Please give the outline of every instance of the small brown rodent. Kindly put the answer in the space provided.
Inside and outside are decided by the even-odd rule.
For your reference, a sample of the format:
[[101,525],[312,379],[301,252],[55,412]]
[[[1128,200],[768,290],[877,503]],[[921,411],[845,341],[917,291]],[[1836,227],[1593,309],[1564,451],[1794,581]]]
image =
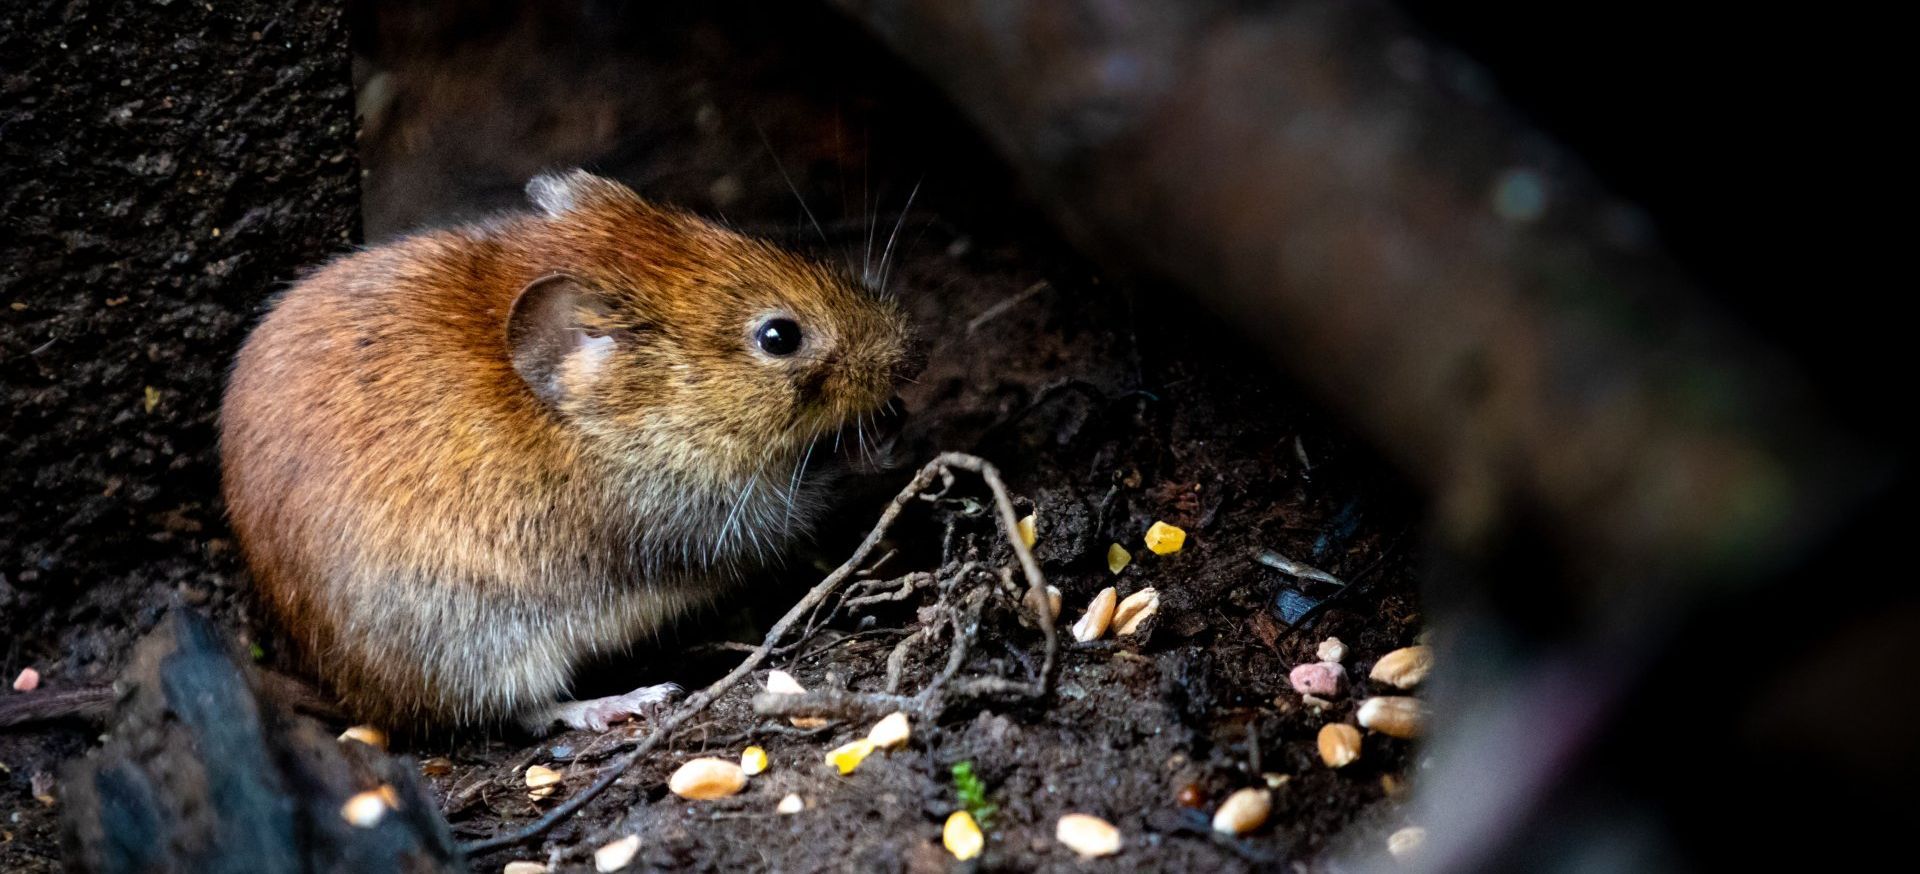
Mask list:
[[538,212],[418,235],[335,260],[289,289],[240,350],[221,411],[223,482],[230,515],[258,587],[313,669],[352,713],[396,729],[514,720],[538,731],[556,722],[596,729],[662,700],[666,686],[588,702],[562,702],[577,663],[647,637],[806,530],[822,506],[822,463],[811,447],[881,410],[910,366],[908,325],[900,308],[839,271],[684,213],[650,204],[616,182],[575,170],[527,185]]

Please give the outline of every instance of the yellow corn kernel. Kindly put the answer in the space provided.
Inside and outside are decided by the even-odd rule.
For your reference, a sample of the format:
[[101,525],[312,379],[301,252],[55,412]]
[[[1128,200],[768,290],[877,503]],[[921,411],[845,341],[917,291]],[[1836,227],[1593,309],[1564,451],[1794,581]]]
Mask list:
[[1182,529],[1162,521],[1156,521],[1147,531],[1144,538],[1147,547],[1153,552],[1159,555],[1167,555],[1180,551],[1184,545],[1187,533]]
[[984,850],[984,837],[973,817],[966,810],[959,810],[950,815],[943,828],[943,845],[957,860],[966,861],[976,857]]
[[871,740],[863,738],[839,747],[827,753],[825,759],[827,763],[835,766],[842,775],[851,774],[865,758],[873,752],[875,746]]

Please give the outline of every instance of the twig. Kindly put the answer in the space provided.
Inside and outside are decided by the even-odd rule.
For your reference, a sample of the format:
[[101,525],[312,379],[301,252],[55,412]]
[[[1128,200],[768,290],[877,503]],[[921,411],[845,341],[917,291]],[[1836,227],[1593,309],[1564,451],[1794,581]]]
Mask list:
[[[661,743],[666,736],[694,717],[764,663],[787,633],[836,593],[868,559],[908,503],[920,497],[937,478],[945,486],[952,484],[952,469],[958,468],[979,474],[993,492],[1000,511],[1002,532],[1008,539],[1032,589],[1044,594],[1045,582],[1032,555],[1016,534],[1017,522],[997,469],[981,458],[959,453],[944,453],[923,467],[883,511],[873,528],[850,557],[812,589],[769,630],[762,644],[730,673],[693,695],[663,720],[638,745],[608,766],[593,783],[533,822],[511,831],[462,845],[462,853],[470,857],[533,839],[576,814]],[[1040,678],[1020,687],[1041,696],[1050,690],[1057,643],[1052,617],[1042,610],[1037,617],[1047,645]]]

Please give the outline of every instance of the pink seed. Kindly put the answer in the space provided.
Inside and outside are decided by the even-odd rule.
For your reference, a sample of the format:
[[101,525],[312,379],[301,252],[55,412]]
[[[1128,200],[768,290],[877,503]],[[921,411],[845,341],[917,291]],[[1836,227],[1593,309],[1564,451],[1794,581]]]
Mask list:
[[13,682],[11,687],[17,692],[29,692],[35,690],[38,686],[41,678],[39,672],[35,669],[30,667],[22,670]]
[[1344,681],[1345,670],[1338,664],[1325,662],[1300,664],[1290,672],[1289,679],[1295,691],[1304,695],[1312,695],[1325,698],[1337,695]]

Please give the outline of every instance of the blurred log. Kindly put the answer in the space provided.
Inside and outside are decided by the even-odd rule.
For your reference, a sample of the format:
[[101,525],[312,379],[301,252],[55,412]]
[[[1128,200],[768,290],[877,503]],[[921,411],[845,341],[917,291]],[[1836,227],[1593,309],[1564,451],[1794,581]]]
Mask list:
[[[180,608],[141,645],[121,682],[114,722],[105,745],[73,768],[63,781],[63,826],[68,870],[94,872],[277,872],[454,871],[462,869],[448,829],[410,764],[361,744],[339,742],[312,720],[296,716],[273,699],[260,695],[253,671],[237,662],[211,622]],[[354,794],[387,786],[398,803],[371,825],[357,826],[342,818],[342,805]]]
[[1864,464],[1813,415],[1794,376],[1770,355],[1733,338],[1724,319],[1704,308],[1655,249],[1645,219],[1599,192],[1578,163],[1501,108],[1483,72],[1416,33],[1394,9],[1378,2],[1136,2],[1132,0],[834,0],[945,89],[987,133],[1071,234],[1110,264],[1169,278],[1234,319],[1437,495],[1448,535],[1471,552],[1516,529],[1543,532],[1586,586],[1586,614],[1632,587],[1657,603],[1675,580],[1728,579],[1775,568],[1822,534],[1834,510],[1857,495]]

